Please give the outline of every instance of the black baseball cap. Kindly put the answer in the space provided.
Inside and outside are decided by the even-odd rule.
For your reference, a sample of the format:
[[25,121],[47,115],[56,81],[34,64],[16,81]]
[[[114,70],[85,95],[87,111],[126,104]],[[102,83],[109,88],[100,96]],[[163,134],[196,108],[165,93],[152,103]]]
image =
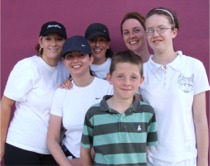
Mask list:
[[85,34],[85,38],[89,40],[90,40],[97,36],[101,36],[105,37],[108,41],[110,41],[109,32],[108,28],[103,24],[99,23],[94,23],[90,24],[86,30]]
[[88,54],[91,55],[91,50],[90,46],[88,42],[85,38],[86,37],[80,36],[75,36],[68,38],[65,42],[63,48],[63,50],[61,56],[64,57],[65,57],[68,52],[73,51],[80,51],[84,53],[84,54]]
[[57,33],[64,37],[66,39],[67,37],[66,30],[63,24],[60,23],[55,21],[49,21],[51,22],[46,22],[46,23],[42,25],[40,33],[39,37],[40,36],[46,36],[51,33]]

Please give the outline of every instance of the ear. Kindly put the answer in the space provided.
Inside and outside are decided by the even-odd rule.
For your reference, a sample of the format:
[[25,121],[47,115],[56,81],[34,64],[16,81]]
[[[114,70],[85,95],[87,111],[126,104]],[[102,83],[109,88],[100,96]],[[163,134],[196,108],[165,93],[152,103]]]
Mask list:
[[94,58],[91,54],[91,56],[88,55],[90,59],[90,65],[93,63],[94,59]]
[[144,76],[141,76],[139,83],[139,88],[141,86],[144,81]]
[[106,77],[108,82],[112,85],[112,77],[110,73],[109,74],[108,72]]
[[41,48],[42,46],[42,37],[39,37],[39,41],[38,41]]
[[172,36],[173,40],[177,35],[178,33],[178,29],[176,27],[172,32]]

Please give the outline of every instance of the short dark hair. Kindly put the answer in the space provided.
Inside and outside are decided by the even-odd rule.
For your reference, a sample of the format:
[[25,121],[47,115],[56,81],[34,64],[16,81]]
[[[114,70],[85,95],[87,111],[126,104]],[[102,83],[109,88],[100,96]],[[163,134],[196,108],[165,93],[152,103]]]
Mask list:
[[143,63],[142,58],[133,52],[129,50],[124,50],[126,51],[121,51],[113,55],[110,68],[109,73],[111,74],[115,71],[116,67],[117,64],[122,63],[129,63],[140,66],[140,75],[143,76]]

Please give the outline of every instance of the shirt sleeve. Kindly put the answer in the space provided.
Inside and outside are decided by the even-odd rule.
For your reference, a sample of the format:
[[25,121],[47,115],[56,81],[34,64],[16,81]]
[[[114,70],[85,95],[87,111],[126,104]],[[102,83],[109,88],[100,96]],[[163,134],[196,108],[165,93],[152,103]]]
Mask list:
[[34,79],[36,77],[35,75],[35,71],[33,70],[33,66],[30,62],[23,60],[21,61],[19,61],[14,67],[10,73],[9,77],[8,78],[6,86],[4,91],[4,95],[9,98],[14,100],[15,101],[22,102],[26,100],[27,94],[33,87]]

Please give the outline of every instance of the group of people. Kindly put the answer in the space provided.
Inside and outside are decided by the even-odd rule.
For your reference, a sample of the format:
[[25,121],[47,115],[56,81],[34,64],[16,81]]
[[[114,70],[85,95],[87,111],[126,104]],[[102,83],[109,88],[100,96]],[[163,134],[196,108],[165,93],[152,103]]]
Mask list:
[[[208,166],[208,126],[206,114],[206,92],[210,89],[206,72],[202,62],[194,58],[185,55],[180,51],[174,50],[173,41],[179,31],[179,24],[175,11],[161,7],[149,11],[144,18],[139,12],[130,12],[125,15],[121,23],[121,35],[128,50],[113,53],[111,49],[111,40],[107,26],[101,23],[94,23],[88,26],[83,36],[77,36],[67,37],[65,26],[58,22],[52,21],[42,24],[37,47],[37,55],[19,61],[10,73],[1,102],[1,161],[4,157],[4,165],[52,165],[77,166],[82,165],[87,166],[96,165],[100,166],[111,165],[127,166],[131,165],[146,166]],[[10,117],[15,103],[15,111],[10,123]],[[149,54],[147,43],[154,52]]]

